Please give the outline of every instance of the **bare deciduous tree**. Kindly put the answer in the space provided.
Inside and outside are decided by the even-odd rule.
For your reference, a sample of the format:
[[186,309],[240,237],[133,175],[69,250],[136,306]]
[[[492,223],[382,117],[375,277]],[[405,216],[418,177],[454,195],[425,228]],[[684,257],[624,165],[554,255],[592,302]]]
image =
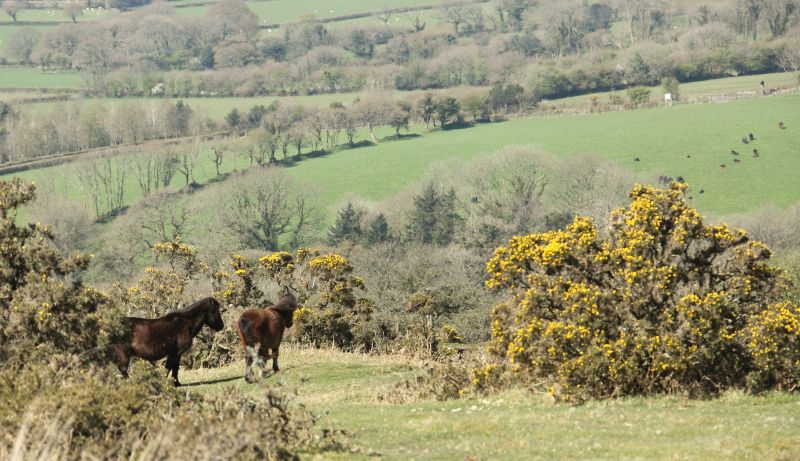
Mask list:
[[423,10],[419,8],[410,8],[405,12],[410,21],[412,21],[415,31],[418,32],[422,31],[426,27],[426,23],[421,20],[422,16]]
[[155,243],[171,241],[180,236],[184,236],[191,231],[193,214],[186,204],[179,202],[172,194],[161,192],[152,195],[143,201],[135,214],[135,219],[141,230],[139,237],[146,248],[151,248]]
[[13,22],[17,22],[17,16],[25,7],[24,3],[20,1],[12,0],[7,0],[2,2],[2,7],[3,11],[11,17]]
[[127,156],[123,155],[107,155],[107,156],[85,161],[76,166],[76,171],[85,205],[93,209],[97,217],[115,213],[125,207],[124,196],[129,163]]
[[319,217],[316,195],[308,185],[299,184],[287,173],[279,169],[273,168],[266,171],[256,171],[237,179],[228,198],[222,217],[224,227],[231,230],[234,238],[247,247],[274,251],[282,247],[296,248],[306,241],[308,232],[317,224]]
[[223,147],[213,147],[212,149],[213,155],[212,160],[215,166],[216,175],[221,177],[220,167],[221,167],[226,149]]

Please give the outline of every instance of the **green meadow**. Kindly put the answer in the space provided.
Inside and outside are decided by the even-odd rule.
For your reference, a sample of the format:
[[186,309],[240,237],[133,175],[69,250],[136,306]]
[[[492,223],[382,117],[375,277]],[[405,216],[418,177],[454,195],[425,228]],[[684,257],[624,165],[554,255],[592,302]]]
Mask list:
[[64,88],[77,89],[81,87],[81,75],[76,71],[43,71],[38,68],[24,67],[4,67],[0,69],[0,87],[5,88]]
[[[800,126],[800,96],[785,96],[716,104],[680,105],[672,107],[588,115],[523,119],[456,130],[438,131],[408,140],[383,143],[374,147],[342,151],[330,156],[303,161],[289,169],[293,174],[323,188],[329,204],[350,191],[371,200],[379,200],[417,181],[434,162],[451,160],[460,162],[493,152],[508,144],[532,145],[557,156],[587,154],[609,159],[631,170],[650,174],[654,183],[660,175],[683,176],[693,189],[693,203],[702,211],[716,215],[749,211],[768,204],[784,207],[800,200],[800,188],[795,180],[800,167],[800,128],[792,130],[792,126]],[[753,132],[757,140],[745,147],[739,139]],[[740,152],[740,164],[733,163],[732,149]],[[760,158],[752,158],[752,148],[759,148]],[[782,120],[790,129],[780,130],[776,125]]]
[[[21,11],[17,16],[17,21],[31,21],[54,22],[70,22],[73,20],[64,13],[62,9],[56,8],[48,9],[26,9]],[[109,10],[98,8],[87,9],[83,9],[83,14],[77,16],[76,21],[79,22],[104,19],[112,13]],[[2,16],[10,20],[9,16],[3,13]]]
[[[330,0],[274,0],[265,2],[253,2],[248,4],[249,8],[257,15],[261,23],[279,24],[295,22],[312,16],[317,19],[323,19],[352,14],[379,11],[384,8],[393,8],[432,5],[439,4],[438,0],[344,0],[335,2],[335,7]],[[180,14],[194,15],[198,16],[203,14],[209,6],[195,6],[177,9]]]
[[258,384],[245,384],[243,362],[216,369],[182,371],[182,381],[191,391],[201,393],[224,393],[236,389],[262,399],[265,387],[281,386],[288,391],[297,391],[296,401],[321,416],[318,426],[344,430],[353,451],[325,456],[332,459],[415,459],[448,460],[483,459],[523,460],[582,459],[605,460],[787,460],[800,458],[800,397],[778,393],[755,397],[733,392],[712,400],[691,400],[675,397],[637,398],[591,402],[578,406],[552,403],[547,393],[514,390],[491,396],[441,402],[429,400],[397,404],[387,403],[379,398],[390,392],[395,384],[422,372],[420,365],[403,357],[351,354],[327,350],[311,350],[282,347],[282,371],[276,375],[268,375]]
[[[699,104],[598,114],[520,119],[510,121],[428,133],[418,126],[413,129],[418,135],[363,148],[339,150],[324,156],[304,159],[288,167],[291,174],[321,189],[323,206],[336,205],[346,194],[354,194],[369,200],[381,200],[420,180],[432,164],[439,162],[463,162],[484,155],[490,154],[507,145],[531,145],[556,156],[591,155],[611,160],[624,168],[640,173],[655,183],[660,175],[683,176],[692,188],[689,194],[695,207],[715,217],[750,211],[769,205],[784,207],[800,201],[800,189],[796,179],[800,166],[800,95],[742,100],[719,104]],[[59,181],[70,164],[34,170],[18,174],[26,179],[42,181]],[[204,182],[214,175],[210,154],[203,154],[196,175],[197,182]],[[243,156],[229,153],[224,165],[224,171],[246,167],[249,163]],[[138,198],[138,192],[131,177],[128,198],[131,202]],[[757,140],[744,146],[740,140],[752,132]],[[782,120],[788,128],[780,131],[776,125]],[[177,176],[173,182],[176,187],[184,185]],[[756,147],[761,156],[754,158],[751,151]],[[78,194],[74,186],[64,188]],[[731,150],[739,152],[741,156],[733,157]],[[391,131],[385,130],[379,135],[388,136]]]

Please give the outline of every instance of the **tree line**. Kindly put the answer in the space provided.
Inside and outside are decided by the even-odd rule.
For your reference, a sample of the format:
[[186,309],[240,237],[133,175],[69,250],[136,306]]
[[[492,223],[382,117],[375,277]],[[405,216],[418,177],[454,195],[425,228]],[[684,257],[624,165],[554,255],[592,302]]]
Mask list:
[[412,28],[392,26],[388,12],[374,25],[356,25],[331,28],[312,19],[266,33],[259,33],[259,19],[239,0],[216,2],[199,18],[182,17],[169,5],[155,4],[91,24],[63,24],[43,32],[23,28],[6,44],[11,55],[22,63],[50,69],[80,69],[87,88],[108,96],[242,96],[332,93],[376,88],[410,90],[513,83],[522,85],[535,97],[546,98],[653,83],[669,75],[681,81],[705,79],[734,74],[765,72],[797,66],[797,25],[800,18],[797,0],[735,0],[685,7],[663,0],[628,0],[535,2],[531,0],[495,0],[490,14],[482,5],[444,4],[438,10],[439,25],[426,27],[418,20]]

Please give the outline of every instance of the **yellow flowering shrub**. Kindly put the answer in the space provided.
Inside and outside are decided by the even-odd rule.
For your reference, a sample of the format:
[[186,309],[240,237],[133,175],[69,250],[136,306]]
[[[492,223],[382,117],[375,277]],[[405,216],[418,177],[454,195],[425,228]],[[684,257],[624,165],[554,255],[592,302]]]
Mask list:
[[27,362],[36,363],[57,353],[79,353],[81,360],[96,360],[110,344],[118,340],[123,334],[123,312],[116,300],[95,289],[84,286],[80,281],[80,274],[88,266],[91,257],[81,254],[64,255],[54,243],[55,237],[45,225],[38,223],[20,226],[16,222],[18,209],[35,200],[35,187],[16,178],[10,182],[0,181],[0,365],[12,367]]
[[[735,386],[747,386],[756,391],[777,384],[793,385],[797,378],[797,307],[789,303],[778,304],[784,288],[777,270],[765,264],[771,253],[763,244],[750,240],[744,230],[703,224],[700,214],[683,201],[684,184],[674,183],[664,190],[638,184],[630,193],[630,206],[613,211],[608,237],[602,239],[591,220],[577,217],[566,229],[511,238],[507,246],[498,248],[487,264],[487,287],[507,292],[510,298],[492,311],[490,352],[504,359],[510,371],[520,377],[551,380],[551,393],[564,400],[676,391],[708,393]],[[773,370],[767,377],[765,369]]]
[[179,235],[171,241],[153,244],[152,250],[157,261],[161,263],[158,267],[146,267],[144,273],[135,286],[124,291],[117,287],[115,294],[121,298],[131,314],[157,317],[177,308],[183,303],[194,300],[184,299],[184,291],[191,281],[207,274],[209,270],[207,263],[198,256],[196,248],[183,242]]
[[224,305],[231,305],[239,307],[261,307],[264,302],[264,294],[258,286],[257,281],[259,266],[248,260],[242,254],[234,253],[229,256],[229,263],[227,268],[218,270],[211,275],[214,297]]
[[295,290],[298,299],[303,305],[295,312],[294,323],[291,334],[300,341],[317,346],[332,345],[346,349],[360,348],[367,349],[371,348],[378,333],[372,326],[370,321],[373,308],[372,302],[364,297],[358,297],[357,293],[365,291],[365,285],[362,278],[353,274],[354,269],[348,259],[338,254],[321,254],[316,250],[300,248],[293,255],[287,252],[276,252],[259,258],[259,264],[263,274],[277,284],[288,286]]

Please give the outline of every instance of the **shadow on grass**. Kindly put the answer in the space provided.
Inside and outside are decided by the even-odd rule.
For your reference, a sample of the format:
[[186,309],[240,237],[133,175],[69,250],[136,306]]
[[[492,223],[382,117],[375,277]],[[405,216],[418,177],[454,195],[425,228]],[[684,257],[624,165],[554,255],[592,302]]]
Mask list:
[[392,135],[382,138],[380,142],[390,142],[408,140],[416,138],[421,137],[421,135],[416,133],[409,133],[411,134],[406,134]]
[[191,383],[185,383],[180,386],[182,387],[191,387],[203,385],[217,384],[242,379],[244,378],[244,374],[243,375],[230,377],[211,380],[200,381]]
[[474,123],[470,123],[466,121],[460,120],[462,121],[457,121],[450,124],[445,125],[442,131],[450,131],[472,128],[476,125]]

